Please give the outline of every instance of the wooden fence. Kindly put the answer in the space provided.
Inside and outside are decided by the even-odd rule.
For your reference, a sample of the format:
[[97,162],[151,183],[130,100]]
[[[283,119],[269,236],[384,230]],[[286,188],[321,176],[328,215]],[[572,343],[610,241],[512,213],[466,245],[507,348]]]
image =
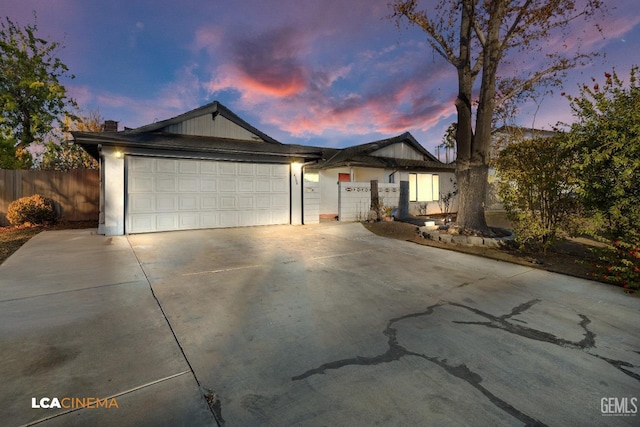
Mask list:
[[56,207],[61,215],[61,220],[72,221],[98,220],[99,210],[99,184],[100,176],[98,170],[80,169],[66,172],[54,171],[20,170],[0,170],[0,225],[7,225],[6,213],[10,203],[19,198],[37,194],[53,199],[56,203]]

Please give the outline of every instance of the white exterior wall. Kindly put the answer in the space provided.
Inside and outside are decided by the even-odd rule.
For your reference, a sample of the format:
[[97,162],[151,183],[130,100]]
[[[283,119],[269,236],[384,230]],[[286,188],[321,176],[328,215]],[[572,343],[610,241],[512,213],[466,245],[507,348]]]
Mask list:
[[302,170],[302,165],[299,163],[292,163],[290,170],[291,171],[290,178],[291,210],[291,225],[301,225],[303,220],[302,213],[302,187],[303,183]]
[[103,147],[102,152],[103,158],[102,165],[104,169],[104,224],[99,231],[107,236],[124,234],[125,214],[125,159],[123,155],[117,156],[117,150],[112,147]]
[[321,198],[320,189],[319,175],[317,172],[303,173],[303,196],[302,194],[303,202],[303,224],[314,224],[319,223],[320,207],[320,202]]
[[[371,182],[341,182],[339,186],[339,221],[359,221],[366,220],[370,211],[371,201]],[[378,183],[378,189],[379,199],[384,206],[394,208],[398,206],[400,190],[399,189],[399,184]]]
[[342,168],[338,168],[326,170],[319,170],[320,179],[319,177],[320,204],[319,208],[320,214],[331,214],[338,215],[338,195],[339,191],[338,186],[338,173],[350,173],[350,167],[344,167]]
[[379,183],[386,183],[389,181],[388,176],[392,171],[388,171],[383,169],[371,168],[354,167],[353,175],[354,175],[353,182],[362,182],[374,180],[378,180]]

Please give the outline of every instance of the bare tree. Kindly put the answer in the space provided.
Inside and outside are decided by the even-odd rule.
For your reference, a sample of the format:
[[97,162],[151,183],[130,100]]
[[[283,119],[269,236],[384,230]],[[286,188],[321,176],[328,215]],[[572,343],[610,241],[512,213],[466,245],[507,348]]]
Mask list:
[[[400,23],[405,20],[422,28],[432,48],[456,69],[458,81],[458,95],[455,102],[458,117],[456,137],[457,153],[456,179],[459,190],[458,230],[483,235],[492,234],[485,221],[484,210],[493,117],[497,108],[539,87],[557,84],[567,71],[589,60],[594,54],[581,52],[579,43],[571,49],[561,40],[567,40],[571,22],[579,18],[589,20],[604,7],[602,0],[441,0],[430,10],[421,9],[418,0],[395,0],[392,4],[394,18]],[[518,67],[511,62],[520,55],[536,55],[533,67],[530,60],[526,67]],[[545,41],[556,35],[563,36],[552,51]],[[476,105],[474,101],[474,85],[480,76],[480,83]],[[503,64],[510,74],[499,75],[499,68]]]

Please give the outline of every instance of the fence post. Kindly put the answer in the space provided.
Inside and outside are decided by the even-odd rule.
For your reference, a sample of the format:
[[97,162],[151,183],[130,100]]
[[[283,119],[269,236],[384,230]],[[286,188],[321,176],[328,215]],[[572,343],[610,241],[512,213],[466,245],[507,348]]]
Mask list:
[[371,186],[371,205],[370,209],[375,212],[376,220],[380,220],[380,208],[378,188],[378,180],[370,180]]
[[398,212],[398,218],[400,219],[409,217],[409,181],[400,181],[400,190]]

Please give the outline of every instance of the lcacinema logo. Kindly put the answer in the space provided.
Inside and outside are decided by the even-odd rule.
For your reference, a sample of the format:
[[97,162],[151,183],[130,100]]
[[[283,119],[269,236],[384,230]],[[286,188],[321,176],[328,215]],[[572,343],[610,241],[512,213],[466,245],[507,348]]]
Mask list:
[[56,397],[51,398],[47,397],[37,398],[32,396],[31,401],[31,407],[37,409],[79,409],[83,408],[92,409],[105,408],[109,409],[114,408],[119,408],[118,401],[114,398],[104,398],[102,399],[94,397],[64,397],[60,399]]

